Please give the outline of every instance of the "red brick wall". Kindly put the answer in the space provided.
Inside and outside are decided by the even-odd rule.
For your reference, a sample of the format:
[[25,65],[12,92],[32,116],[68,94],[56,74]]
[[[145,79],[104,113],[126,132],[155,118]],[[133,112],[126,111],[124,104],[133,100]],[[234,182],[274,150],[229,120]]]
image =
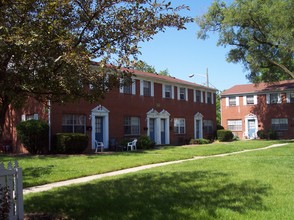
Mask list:
[[272,104],[266,104],[266,94],[261,94],[263,95],[258,95],[257,100],[258,100],[256,105],[243,105],[243,96],[239,96],[239,102],[240,100],[239,106],[226,106],[226,98],[224,97],[221,98],[221,114],[222,118],[221,120],[222,126],[226,129],[228,129],[227,122],[229,120],[235,120],[242,119],[242,132],[233,132],[240,137],[238,138],[243,138],[243,134],[245,131],[245,116],[251,113],[257,116],[258,122],[258,130],[262,129],[267,131],[271,129],[271,118],[288,118],[288,130],[283,131],[279,132],[280,138],[284,138],[286,139],[290,138],[294,138],[294,103],[286,103],[286,95],[282,93],[282,103]]

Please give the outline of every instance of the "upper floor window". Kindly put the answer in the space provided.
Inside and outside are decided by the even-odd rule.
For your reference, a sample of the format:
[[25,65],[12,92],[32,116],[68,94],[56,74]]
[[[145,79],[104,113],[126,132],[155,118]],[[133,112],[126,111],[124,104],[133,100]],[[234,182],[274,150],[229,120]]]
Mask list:
[[236,97],[235,96],[231,96],[230,98],[229,96],[229,106],[236,106]]
[[199,90],[195,90],[195,101],[200,103],[201,101],[202,103],[202,97],[201,99],[202,92]]
[[272,104],[281,103],[282,100],[280,94],[278,93],[269,93],[271,94],[267,94],[266,98],[267,100],[267,104]]
[[140,83],[140,95],[143,96],[154,96],[154,83],[150,81],[141,80]]
[[228,129],[232,131],[242,131],[242,120],[229,120],[227,121],[228,127]]
[[26,115],[22,115],[21,121],[22,120],[23,121],[34,120],[38,120],[39,116],[38,114],[28,114]]
[[294,91],[291,91],[286,94],[287,96],[287,103],[294,103]]
[[86,117],[85,115],[71,114],[64,114],[62,117],[62,132],[69,133],[85,133],[86,127]]
[[135,80],[129,79],[131,80],[124,81],[122,78],[121,82],[120,93],[128,94],[132,94],[135,95],[136,93],[136,84]]
[[174,118],[174,133],[177,134],[185,134],[185,119],[183,118]]
[[178,91],[179,92],[178,97],[179,100],[187,100],[187,89],[182,87],[180,87]]
[[288,119],[286,118],[274,118],[272,119],[271,120],[271,125],[273,130],[288,130]]
[[139,135],[140,133],[140,118],[138,117],[125,117],[124,120],[124,134],[127,135]]
[[171,85],[163,85],[163,97],[166,98],[173,98],[173,86]]
[[212,93],[211,92],[207,92],[207,96],[206,100],[207,98],[207,103],[210,104],[212,104]]
[[254,95],[247,95],[246,98],[246,104],[249,105],[253,105],[254,103]]

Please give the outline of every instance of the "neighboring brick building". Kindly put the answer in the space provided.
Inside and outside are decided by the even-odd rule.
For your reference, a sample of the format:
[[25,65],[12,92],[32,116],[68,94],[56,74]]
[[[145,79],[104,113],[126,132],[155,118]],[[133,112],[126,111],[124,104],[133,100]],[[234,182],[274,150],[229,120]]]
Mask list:
[[[90,144],[89,148],[94,148],[95,139],[103,142],[106,148],[110,148],[112,144],[126,138],[135,138],[143,135],[147,135],[158,145],[177,145],[184,144],[192,138],[199,138],[213,136],[216,128],[216,120],[215,89],[177,79],[172,77],[143,72],[134,70],[133,82],[132,85],[111,90],[101,102],[91,103],[82,100],[78,102],[62,104],[51,103],[51,135],[61,132],[80,132],[88,135]],[[31,108],[26,108],[27,111],[9,114],[14,117],[14,122],[10,129],[10,137],[13,141],[14,145],[17,145],[15,129],[15,125],[22,120],[34,118],[41,118],[48,121],[48,109],[43,105],[33,105],[35,106],[27,105]],[[23,149],[14,148],[21,152]]]
[[286,81],[282,81],[272,84],[261,83],[257,85],[253,84],[237,85],[225,91],[221,94],[221,122],[223,127],[230,130],[241,139],[248,138],[256,138],[258,129],[267,131],[272,130],[276,131],[279,137],[285,139],[290,138],[294,138],[294,80],[288,80]]

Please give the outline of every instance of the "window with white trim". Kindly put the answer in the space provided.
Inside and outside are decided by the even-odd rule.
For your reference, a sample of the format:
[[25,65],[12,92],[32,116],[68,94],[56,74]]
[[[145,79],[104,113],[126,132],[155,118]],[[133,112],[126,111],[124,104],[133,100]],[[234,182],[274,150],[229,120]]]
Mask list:
[[236,106],[237,105],[236,96],[230,96],[229,99],[229,106]]
[[173,98],[173,92],[172,91],[173,87],[170,85],[163,85],[163,98]]
[[140,118],[138,117],[125,117],[124,120],[124,134],[127,135],[140,135]]
[[294,91],[292,92],[290,92],[289,95],[289,101],[290,103],[294,103]]
[[214,130],[213,132],[213,120],[203,120],[203,133],[207,135],[209,135],[213,134]]
[[271,125],[272,129],[277,131],[278,130],[288,130],[288,119],[286,118],[274,118],[272,119],[271,120]]
[[235,131],[242,131],[242,120],[228,120],[228,122],[227,120],[228,130]]
[[253,105],[254,103],[254,95],[247,95],[246,98],[246,104],[249,105]]
[[179,90],[179,100],[187,100],[187,89],[186,88],[180,87]]
[[212,104],[212,93],[210,92],[205,93],[207,94],[207,104]]
[[199,102],[198,103],[202,102],[201,96],[202,94],[203,93],[199,90],[195,90],[195,102]]
[[73,114],[65,114],[63,115],[62,116],[62,132],[67,133],[85,133],[86,129],[86,117],[85,115]]
[[143,95],[146,96],[151,96],[151,82],[149,81],[143,81]]
[[174,133],[177,134],[185,134],[186,130],[185,132],[185,119],[183,118],[174,118]]

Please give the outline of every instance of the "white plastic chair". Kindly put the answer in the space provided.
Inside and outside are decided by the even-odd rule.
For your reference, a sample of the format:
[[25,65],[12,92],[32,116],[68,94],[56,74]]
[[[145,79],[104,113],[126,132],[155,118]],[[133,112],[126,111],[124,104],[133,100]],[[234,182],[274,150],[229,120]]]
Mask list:
[[127,150],[128,152],[129,147],[131,151],[136,150],[137,150],[137,145],[136,147],[137,139],[135,139],[132,141],[127,143]]
[[101,153],[102,152],[104,151],[104,146],[103,142],[99,142],[95,140],[95,153],[97,153],[100,148]]

